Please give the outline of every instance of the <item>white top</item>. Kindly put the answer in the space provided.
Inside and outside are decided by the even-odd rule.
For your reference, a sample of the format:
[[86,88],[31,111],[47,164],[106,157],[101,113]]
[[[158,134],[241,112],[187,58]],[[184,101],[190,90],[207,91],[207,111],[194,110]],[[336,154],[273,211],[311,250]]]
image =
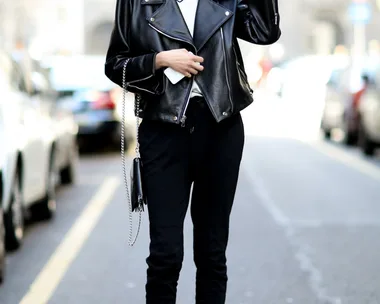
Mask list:
[[[186,23],[190,33],[193,37],[194,31],[194,29],[196,14],[198,4],[198,0],[183,0],[182,2],[178,2],[176,1],[181,11]],[[198,96],[202,96],[201,90],[198,86],[194,80],[190,97]]]

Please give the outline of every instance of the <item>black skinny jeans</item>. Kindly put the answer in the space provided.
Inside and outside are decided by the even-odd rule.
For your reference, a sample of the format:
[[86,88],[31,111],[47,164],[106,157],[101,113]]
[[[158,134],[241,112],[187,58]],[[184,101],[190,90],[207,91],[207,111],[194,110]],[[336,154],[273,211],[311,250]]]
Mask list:
[[143,163],[143,175],[145,191],[148,199],[148,208],[150,224],[150,254],[147,260],[147,267],[146,304],[175,304],[177,285],[184,255],[183,240],[184,219],[188,208],[191,186],[194,182],[191,205],[191,213],[194,229],[194,260],[197,268],[196,281],[196,304],[225,304],[227,281],[226,250],[228,241],[230,212],[233,204],[244,142],[244,130],[240,113],[217,124],[203,99],[197,98],[191,100],[188,108],[186,126],[182,127],[178,125],[156,121],[143,120],[140,127],[140,150]]

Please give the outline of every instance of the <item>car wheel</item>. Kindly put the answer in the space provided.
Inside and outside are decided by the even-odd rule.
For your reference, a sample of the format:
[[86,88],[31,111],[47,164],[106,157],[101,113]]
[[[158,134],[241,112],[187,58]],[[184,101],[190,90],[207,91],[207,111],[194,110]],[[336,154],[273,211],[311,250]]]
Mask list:
[[38,203],[34,205],[31,209],[33,218],[37,220],[47,220],[51,219],[54,215],[56,211],[56,190],[59,173],[58,172],[55,160],[55,156],[52,152],[50,159],[50,163],[47,181],[47,186],[46,193],[43,199]]
[[322,128],[323,135],[325,139],[331,139],[331,130],[323,129]]
[[353,129],[349,127],[349,124],[348,119],[346,116],[344,119],[343,126],[343,130],[344,134],[343,143],[348,146],[352,146],[356,145],[358,141],[358,137],[357,132],[351,130]]
[[344,143],[348,146],[354,146],[357,142],[357,138],[356,134],[355,134],[352,132],[346,131],[344,137]]
[[366,133],[363,125],[361,124],[360,123],[359,130],[359,138],[358,143],[359,141],[359,146],[365,155],[369,156],[373,156],[375,151],[376,146],[369,138]]
[[9,206],[5,213],[4,219],[5,231],[5,241],[7,250],[15,250],[19,248],[22,242],[24,233],[24,211],[22,195],[20,178],[18,172],[14,179],[12,187],[11,198]]
[[73,148],[71,148],[69,159],[69,164],[61,170],[60,174],[60,178],[61,184],[66,185],[70,185],[75,183],[76,179],[76,165],[78,157],[78,149],[76,145],[75,144]]

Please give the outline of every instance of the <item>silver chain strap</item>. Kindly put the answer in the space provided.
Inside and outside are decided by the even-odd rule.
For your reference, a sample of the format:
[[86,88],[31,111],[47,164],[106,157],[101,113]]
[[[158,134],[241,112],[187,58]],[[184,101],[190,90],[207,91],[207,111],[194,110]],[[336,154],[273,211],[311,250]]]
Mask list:
[[[139,210],[139,216],[137,232],[135,237],[133,239],[133,218],[132,205],[127,173],[126,167],[125,146],[125,119],[126,97],[127,90],[126,77],[126,67],[129,60],[126,60],[123,67],[122,84],[123,93],[122,96],[122,113],[121,136],[121,155],[123,171],[124,183],[127,195],[129,211],[129,233],[128,244],[132,247],[136,242],[140,231],[142,220],[142,210]],[[139,130],[140,120],[138,115],[140,111],[140,99],[137,95],[135,103],[136,127],[136,147],[135,151],[136,153],[136,157],[140,157],[139,144]]]

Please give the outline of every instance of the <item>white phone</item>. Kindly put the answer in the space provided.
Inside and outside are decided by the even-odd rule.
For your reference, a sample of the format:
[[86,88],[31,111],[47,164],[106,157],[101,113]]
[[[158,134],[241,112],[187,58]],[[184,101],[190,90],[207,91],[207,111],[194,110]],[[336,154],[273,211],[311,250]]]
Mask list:
[[[173,85],[174,85],[184,78],[185,77],[187,77],[181,73],[176,71],[173,69],[169,67],[164,70],[164,73]],[[188,53],[192,54],[194,53],[190,52]],[[199,61],[198,64],[200,64]]]
[[169,80],[174,85],[179,82],[179,81],[185,77],[186,76],[179,72],[178,72],[173,69],[169,67],[164,70],[164,73]]

